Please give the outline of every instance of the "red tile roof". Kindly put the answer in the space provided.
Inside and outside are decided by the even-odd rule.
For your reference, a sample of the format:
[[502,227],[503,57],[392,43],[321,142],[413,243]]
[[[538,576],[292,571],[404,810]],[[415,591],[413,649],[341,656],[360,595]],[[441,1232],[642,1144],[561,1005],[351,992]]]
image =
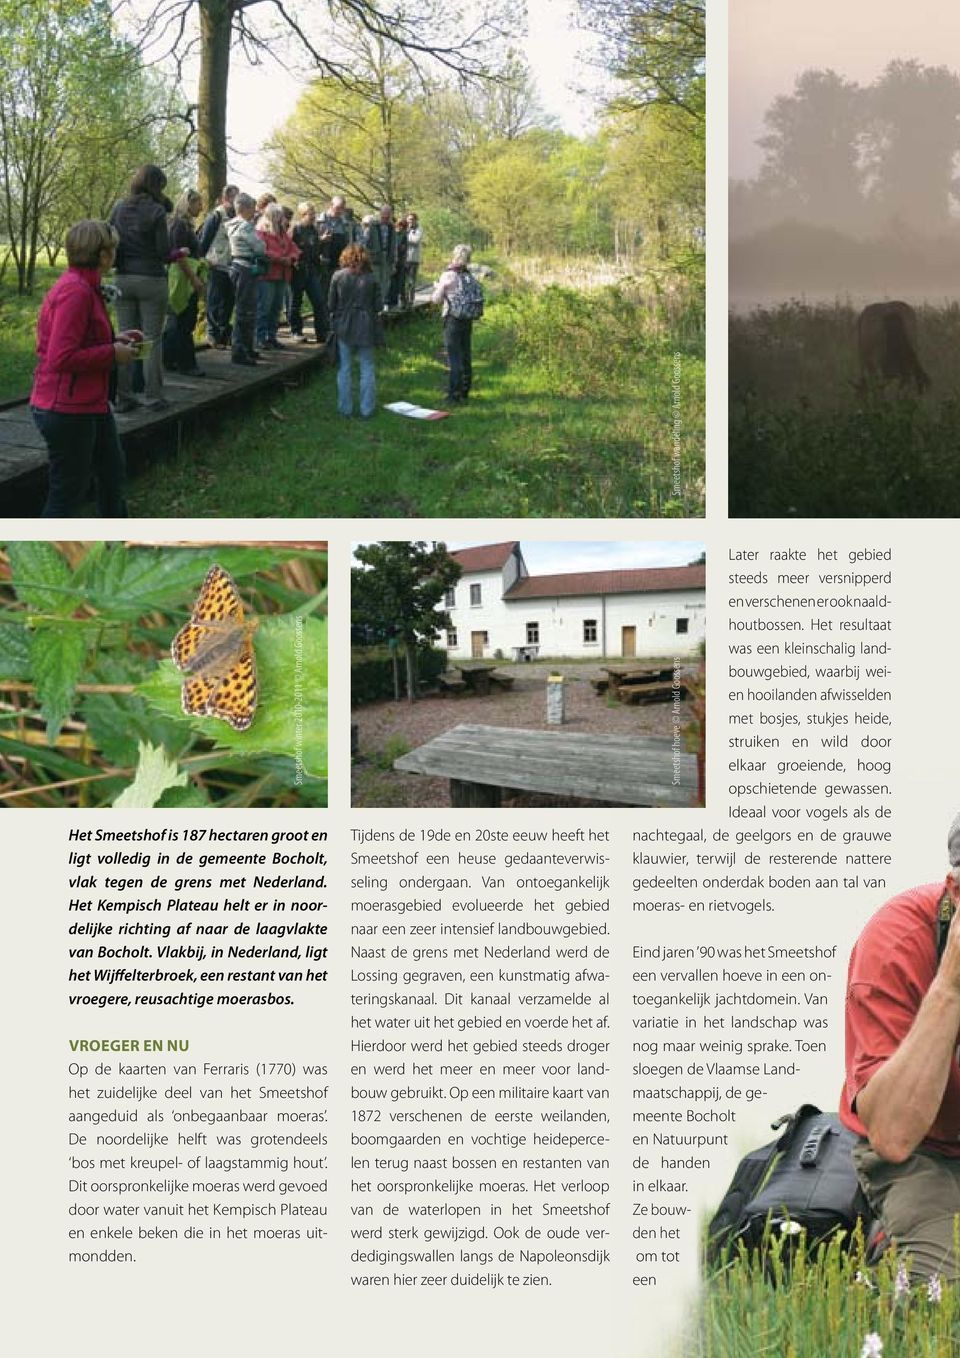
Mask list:
[[653,592],[705,588],[706,566],[696,566],[569,573],[527,577],[515,583],[504,597],[508,600],[532,598]]
[[501,569],[512,553],[520,544],[514,541],[450,551],[450,556],[461,565],[464,572],[470,572]]

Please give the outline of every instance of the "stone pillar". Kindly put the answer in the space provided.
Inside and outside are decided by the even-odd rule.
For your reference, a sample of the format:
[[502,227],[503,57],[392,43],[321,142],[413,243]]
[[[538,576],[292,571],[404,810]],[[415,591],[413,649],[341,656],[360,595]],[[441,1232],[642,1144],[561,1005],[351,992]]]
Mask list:
[[564,680],[563,676],[559,674],[550,674],[547,678],[547,723],[551,725],[562,725],[565,720],[565,703]]

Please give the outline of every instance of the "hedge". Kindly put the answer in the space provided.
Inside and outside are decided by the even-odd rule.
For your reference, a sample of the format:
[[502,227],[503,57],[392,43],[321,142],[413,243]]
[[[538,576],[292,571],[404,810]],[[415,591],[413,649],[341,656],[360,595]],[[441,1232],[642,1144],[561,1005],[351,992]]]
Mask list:
[[[386,646],[354,647],[351,652],[351,685],[352,705],[357,706],[394,697],[393,664],[391,653]],[[442,649],[424,646],[417,650],[417,675],[431,687],[447,665],[447,652]],[[398,655],[401,697],[406,697],[406,658],[401,651]]]

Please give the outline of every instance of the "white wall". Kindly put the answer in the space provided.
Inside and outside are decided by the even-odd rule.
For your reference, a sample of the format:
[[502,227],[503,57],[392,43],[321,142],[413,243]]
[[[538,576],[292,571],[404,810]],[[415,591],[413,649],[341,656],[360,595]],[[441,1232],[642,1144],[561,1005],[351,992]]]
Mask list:
[[[471,633],[475,631],[489,632],[490,645],[484,649],[484,656],[492,656],[495,649],[504,643],[495,639],[504,627],[503,577],[500,569],[480,572],[465,572],[455,584],[455,607],[445,609],[457,634],[457,647],[451,653],[465,658],[471,655]],[[473,583],[481,586],[481,602],[479,606],[470,606],[470,588]],[[441,636],[441,644],[446,644],[446,636]]]
[[[637,658],[693,655],[705,634],[705,591],[689,590],[598,596],[584,596],[504,601],[497,590],[499,572],[465,574],[457,584],[456,607],[448,611],[457,633],[457,648],[450,653],[462,657],[471,655],[471,631],[488,631],[490,641],[483,654],[492,658],[499,648],[505,659],[513,659],[513,648],[527,645],[527,622],[539,624],[539,654],[543,657],[619,657],[622,653],[622,627],[633,626],[636,630],[636,654]],[[583,642],[583,623],[587,620],[597,621],[597,642]],[[481,606],[469,606],[469,584],[481,582]],[[676,618],[687,618],[688,630],[684,635],[676,632]]]

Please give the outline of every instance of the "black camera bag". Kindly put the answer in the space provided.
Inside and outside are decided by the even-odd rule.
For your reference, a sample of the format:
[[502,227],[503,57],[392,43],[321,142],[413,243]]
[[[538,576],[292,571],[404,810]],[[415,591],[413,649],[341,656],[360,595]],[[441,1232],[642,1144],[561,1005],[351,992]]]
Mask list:
[[718,1262],[724,1247],[741,1241],[749,1250],[761,1244],[768,1221],[771,1234],[795,1235],[805,1228],[808,1247],[842,1230],[851,1235],[858,1220],[862,1220],[865,1240],[873,1217],[854,1170],[851,1152],[859,1137],[841,1124],[837,1116],[805,1103],[794,1115],[785,1115],[772,1124],[773,1130],[782,1129],[775,1140],[747,1155],[740,1163],[709,1228],[706,1257],[712,1266]]

